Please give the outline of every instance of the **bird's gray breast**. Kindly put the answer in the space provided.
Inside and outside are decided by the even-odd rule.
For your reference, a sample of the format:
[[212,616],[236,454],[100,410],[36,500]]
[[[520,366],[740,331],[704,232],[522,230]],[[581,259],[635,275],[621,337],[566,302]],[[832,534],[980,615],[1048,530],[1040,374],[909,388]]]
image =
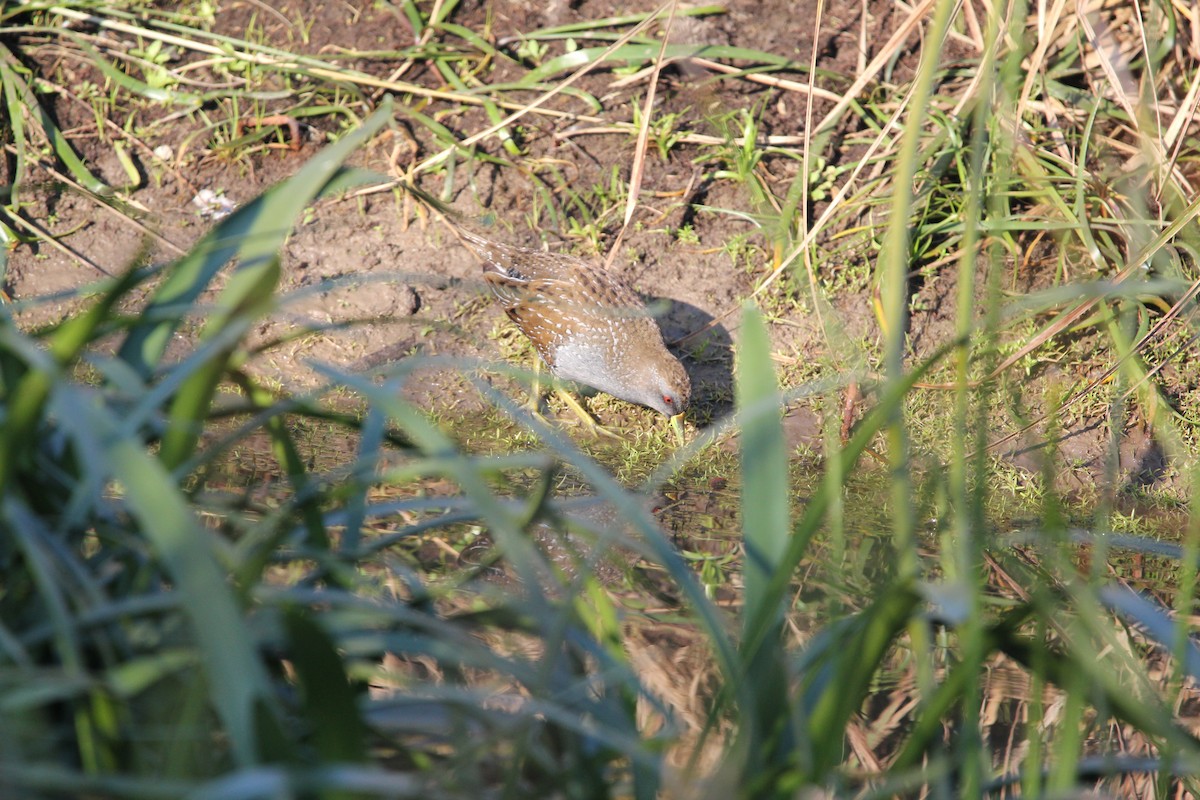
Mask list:
[[610,348],[600,344],[591,343],[576,338],[562,343],[556,348],[553,371],[556,376],[562,379],[586,385],[617,397],[622,397],[627,393],[622,390],[626,381],[613,368]]

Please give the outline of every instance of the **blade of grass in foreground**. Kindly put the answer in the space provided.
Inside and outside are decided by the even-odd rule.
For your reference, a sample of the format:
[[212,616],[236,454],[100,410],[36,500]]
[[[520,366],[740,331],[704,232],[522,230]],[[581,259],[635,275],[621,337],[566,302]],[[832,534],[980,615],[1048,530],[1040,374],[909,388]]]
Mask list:
[[[227,322],[242,305],[258,295],[263,272],[270,270],[278,249],[291,229],[292,222],[309,203],[332,183],[343,189],[344,182],[336,180],[343,161],[391,118],[392,103],[388,101],[358,129],[316,155],[297,175],[282,186],[275,187],[239,209],[211,231],[183,258],[175,264],[143,314],[141,322],[131,330],[119,349],[119,355],[145,377],[150,375],[160,362],[168,341],[180,322],[180,313],[196,301],[222,267],[235,257],[242,263],[218,305],[223,311],[205,330],[211,332]],[[368,174],[353,170],[354,175]]]
[[[313,158],[298,174],[283,184],[272,188],[217,227],[205,240],[231,242],[240,261],[201,336],[206,339],[234,327],[246,331],[272,306],[279,273],[278,252],[296,217],[338,174],[344,160],[391,119],[391,102],[387,102],[362,126]],[[212,397],[230,362],[233,348],[226,348],[188,378],[171,405],[169,428],[162,442],[161,460],[172,469],[188,457],[197,440]],[[172,330],[167,322],[147,332],[152,351],[122,348],[122,355],[161,358],[158,342],[166,343],[163,335]],[[211,278],[223,263],[215,259],[200,266],[199,275],[184,267],[180,273]],[[185,282],[188,295],[203,289],[208,280]],[[128,344],[139,340],[132,333]],[[140,365],[144,369],[148,364],[143,360]]]
[[754,689],[749,696],[753,707],[742,707],[742,736],[749,736],[750,772],[768,780],[767,773],[787,768],[794,757],[796,731],[791,723],[786,656],[783,644],[783,601],[769,591],[770,580],[780,568],[789,538],[789,496],[787,454],[780,420],[780,403],[766,327],[758,311],[748,308],[744,311],[737,372],[736,397],[740,418],[745,601],[743,615],[744,632],[765,631],[764,635],[742,651],[743,682]]
[[[0,450],[10,450],[21,434],[11,426],[20,421],[28,436],[36,435],[47,399],[52,397],[64,429],[79,453],[89,454],[83,469],[98,476],[89,486],[113,482],[130,510],[131,527],[143,535],[166,571],[195,641],[209,696],[235,764],[245,767],[287,753],[291,746],[282,726],[280,709],[257,649],[257,638],[243,619],[241,607],[214,554],[213,544],[170,471],[190,455],[218,381],[225,375],[242,334],[269,306],[278,266],[277,250],[292,221],[319,192],[338,183],[343,159],[389,119],[387,103],[365,126],[317,155],[295,178],[268,192],[209,234],[194,252],[182,259],[150,308],[135,322],[121,354],[148,370],[156,366],[166,340],[219,269],[235,254],[241,259],[204,334],[199,352],[211,351],[198,360],[184,360],[169,379],[178,381],[168,431],[157,454],[146,450],[137,420],[96,402],[95,391],[57,379],[109,318],[114,305],[138,279],[133,271],[121,279],[91,309],[58,327],[45,354],[14,330],[5,331],[5,342],[15,351],[28,353],[29,369],[19,384],[23,400],[14,410],[0,436]],[[10,471],[28,467],[28,459],[4,459]]]
[[765,592],[768,581],[780,564],[789,538],[789,491],[785,445],[781,424],[778,388],[770,356],[768,335],[761,315],[751,308],[743,313],[743,337],[739,353],[736,394],[741,420],[741,465],[743,481],[743,535],[746,552],[745,577],[745,620],[769,619],[771,625],[781,624],[783,615],[781,602],[769,603]]
[[123,488],[130,509],[168,571],[181,597],[180,606],[188,617],[201,654],[211,698],[229,742],[235,762],[245,767],[260,760],[258,725],[281,726],[267,676],[255,648],[255,638],[246,625],[232,591],[214,557],[207,535],[192,511],[185,496],[165,468],[134,436],[119,435],[120,425],[111,413],[80,398],[76,407],[89,415],[88,425],[105,445],[104,456],[111,473]]

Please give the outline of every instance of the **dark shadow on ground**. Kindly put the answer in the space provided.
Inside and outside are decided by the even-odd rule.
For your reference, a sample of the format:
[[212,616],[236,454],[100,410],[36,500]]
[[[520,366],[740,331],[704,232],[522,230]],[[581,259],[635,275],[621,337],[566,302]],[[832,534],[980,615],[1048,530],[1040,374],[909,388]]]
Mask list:
[[728,330],[706,311],[685,301],[647,297],[647,304],[653,312],[661,312],[658,320],[669,349],[681,359],[692,381],[692,398],[688,418],[700,427],[704,427],[733,411],[733,350],[731,337]]

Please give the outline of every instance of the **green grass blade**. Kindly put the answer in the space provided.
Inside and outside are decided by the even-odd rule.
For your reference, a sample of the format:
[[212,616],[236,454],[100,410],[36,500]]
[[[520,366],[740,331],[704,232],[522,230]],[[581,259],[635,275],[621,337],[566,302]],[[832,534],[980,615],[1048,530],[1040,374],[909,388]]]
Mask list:
[[[905,127],[896,161],[896,172],[887,231],[877,268],[885,339],[884,357],[885,379],[890,385],[904,384],[907,343],[912,237],[909,227],[910,214],[914,203],[914,186],[920,164],[919,156],[934,79],[939,65],[941,49],[935,46],[924,49],[914,84]],[[902,403],[889,407],[890,416],[886,429],[889,462],[893,477],[892,483],[893,535],[900,575],[914,579],[919,571],[915,539],[916,522],[909,471],[909,444]],[[938,0],[928,37],[935,43],[943,40],[955,4],[950,0]]]
[[735,695],[745,698],[750,696],[748,689],[740,684],[741,663],[725,624],[715,605],[709,601],[698,581],[675,546],[662,532],[634,495],[622,486],[604,469],[578,450],[559,431],[524,411],[489,386],[477,383],[482,392],[508,415],[530,429],[553,453],[576,469],[600,497],[612,505],[643,540],[655,559],[667,569],[698,620],[714,652],[715,659]]
[[[213,229],[185,256],[176,263],[148,306],[140,323],[133,327],[119,349],[119,356],[130,364],[146,379],[156,368],[180,319],[230,259],[238,257],[241,263],[240,273],[223,294],[220,317],[207,327],[210,332],[229,320],[243,303],[261,294],[267,272],[274,269],[274,255],[291,229],[292,220],[332,182],[338,189],[347,186],[344,181],[333,182],[349,154],[387,123],[391,115],[391,103],[387,102],[358,129],[319,153],[293,178],[239,209]],[[371,174],[354,170],[353,175],[365,176]]]
[[806,672],[805,706],[809,714],[809,740],[813,753],[813,777],[819,780],[842,761],[843,734],[852,716],[857,713],[869,691],[873,679],[883,659],[912,620],[921,600],[916,592],[900,583],[893,583],[885,588],[882,595],[866,611],[849,621],[848,630],[840,627],[824,640],[820,661]]
[[[637,13],[629,15],[588,20],[535,30],[527,34],[528,38],[535,39],[551,36],[585,34],[606,28],[629,27],[639,24],[647,19],[650,13]],[[727,6],[718,4],[701,6],[676,8],[675,14],[680,17],[700,17],[727,13]]]
[[279,278],[279,261],[273,256],[261,263],[244,263],[230,281],[218,305],[218,310],[202,335],[207,340],[221,333],[232,340],[186,378],[172,402],[169,413],[169,423],[161,445],[160,458],[169,469],[173,469],[190,456],[199,437],[214,393],[227,370],[237,341],[249,331],[255,320],[272,307],[274,290]]
[[777,381],[770,355],[770,346],[765,324],[757,311],[748,307],[744,312],[737,370],[736,401],[740,415],[743,522],[743,539],[745,551],[745,622],[748,630],[761,625],[776,626],[782,623],[782,603],[769,601],[768,584],[781,565],[789,537],[790,494],[787,459],[781,422]]
[[764,321],[756,310],[747,306],[743,313],[741,342],[739,347],[735,393],[740,423],[745,597],[743,619],[744,632],[761,631],[762,635],[742,650],[743,682],[749,689],[750,707],[742,707],[743,735],[750,737],[751,770],[768,786],[777,779],[770,774],[790,768],[796,748],[796,733],[791,725],[792,713],[783,636],[784,613],[782,599],[770,592],[770,580],[781,570],[789,536],[790,489],[777,380],[771,359],[769,338]]
[[324,760],[334,762],[362,762],[366,759],[365,731],[354,693],[334,644],[319,625],[297,607],[285,611],[284,621],[291,659],[295,671],[303,709],[310,727],[315,747]]
[[90,58],[90,63],[100,71],[106,79],[122,89],[145,99],[166,105],[179,105],[199,107],[202,101],[198,95],[184,91],[179,86],[163,87],[155,87],[137,79],[125,72],[116,68],[77,34],[69,30],[63,32]]
[[254,644],[255,638],[245,623],[233,593],[215,559],[206,532],[198,522],[182,492],[156,458],[145,451],[138,440],[117,434],[120,426],[107,412],[94,408],[89,424],[105,443],[104,456],[114,479],[123,487],[129,508],[181,595],[180,605],[189,619],[207,679],[209,694],[228,738],[235,762],[244,766],[259,761],[259,735],[255,719],[262,709],[274,709],[274,700]]
[[[300,498],[301,507],[300,512],[307,534],[307,545],[318,550],[328,550],[329,541],[325,528],[322,524],[320,511],[313,499],[312,484],[304,461],[288,427],[287,419],[281,409],[276,413],[271,413],[264,427],[271,440],[273,453],[291,483],[295,498]],[[275,399],[243,371],[236,371],[231,377],[250,401],[260,408],[269,410]],[[243,560],[239,573],[240,582],[249,584],[258,582],[274,548],[264,548],[256,558]],[[281,537],[286,534],[282,531],[276,536]]]
[[433,26],[444,32],[460,38],[490,58],[510,60],[502,51],[495,48],[482,36],[463,25],[442,21]]
[[19,76],[14,66],[21,62],[7,47],[0,45],[0,59],[6,68],[2,76],[5,84],[6,96],[16,95],[18,104],[37,120],[51,148],[77,181],[89,191],[99,195],[106,196],[112,193],[111,187],[92,174],[58,128],[53,119],[40,104],[26,81]]
[[668,45],[664,50],[659,43],[651,44],[626,44],[609,52],[608,48],[582,48],[549,60],[523,77],[519,84],[527,86],[552,80],[555,76],[578,69],[584,65],[597,62],[607,64],[649,64],[661,55],[666,59],[675,59],[691,57],[714,59],[741,59],[769,65],[778,68],[790,67],[801,68],[789,59],[771,53],[744,48],[716,45]]
[[6,487],[16,468],[26,456],[30,444],[38,433],[38,424],[45,412],[45,405],[55,381],[93,339],[104,322],[108,320],[114,307],[138,281],[138,276],[131,272],[116,281],[100,300],[84,312],[60,325],[51,338],[48,354],[38,350],[32,342],[16,330],[10,318],[0,318],[0,349],[20,358],[24,355],[24,366],[18,380],[15,374],[5,374],[5,384],[15,380],[15,387],[5,386],[4,400],[7,407],[0,430],[0,489]]
[[9,207],[13,209],[19,208],[19,191],[24,182],[27,164],[26,160],[27,142],[21,101],[16,88],[16,77],[7,63],[0,61],[0,82],[3,86],[5,109],[6,107],[8,125],[15,151],[14,156],[14,168],[10,180]]

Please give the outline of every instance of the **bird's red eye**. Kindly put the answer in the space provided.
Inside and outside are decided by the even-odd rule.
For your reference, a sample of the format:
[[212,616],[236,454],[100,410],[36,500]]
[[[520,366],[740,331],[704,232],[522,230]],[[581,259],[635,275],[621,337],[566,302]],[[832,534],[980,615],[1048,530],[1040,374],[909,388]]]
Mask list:
[[673,406],[674,402],[673,397],[668,394],[663,394],[663,402],[669,406]]

